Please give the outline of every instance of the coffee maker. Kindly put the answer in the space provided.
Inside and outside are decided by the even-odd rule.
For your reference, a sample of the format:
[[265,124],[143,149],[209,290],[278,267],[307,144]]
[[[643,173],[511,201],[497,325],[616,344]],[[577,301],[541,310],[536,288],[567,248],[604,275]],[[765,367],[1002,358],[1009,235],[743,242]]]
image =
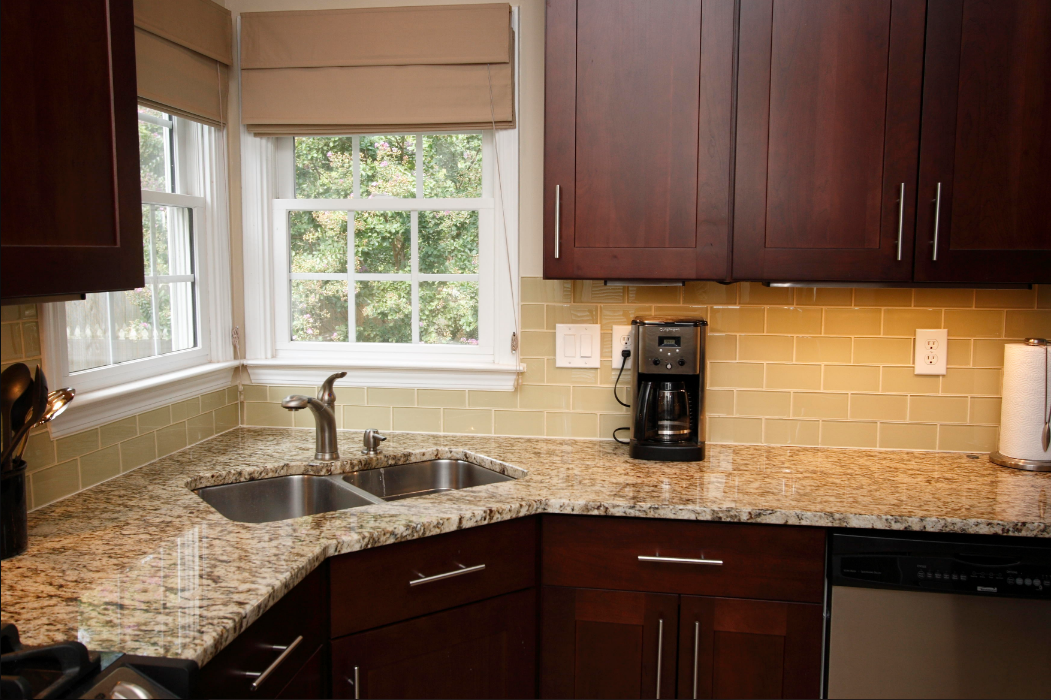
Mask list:
[[705,358],[706,321],[702,319],[634,319],[632,347],[633,368],[632,379],[632,419],[629,451],[632,458],[663,461],[698,461],[704,458],[704,440],[701,416],[703,408]]

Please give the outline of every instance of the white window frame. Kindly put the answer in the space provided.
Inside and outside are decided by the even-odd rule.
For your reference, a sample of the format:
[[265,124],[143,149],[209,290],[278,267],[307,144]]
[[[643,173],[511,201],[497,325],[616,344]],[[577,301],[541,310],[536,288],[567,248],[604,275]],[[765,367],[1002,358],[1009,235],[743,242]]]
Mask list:
[[[176,193],[141,190],[142,203],[189,208],[194,263],[196,344],[193,348],[77,372],[69,372],[65,303],[44,304],[41,321],[43,363],[52,387],[69,386],[77,389],[77,397],[65,412],[48,425],[56,438],[229,385],[235,363],[232,351],[224,351],[230,331],[231,317],[229,286],[229,239],[226,212],[226,179],[222,152],[213,152],[225,148],[225,140],[215,129],[213,138],[204,137],[204,127],[189,120],[175,118],[173,128],[175,151],[174,175]],[[179,276],[163,275],[145,281],[179,281]],[[163,120],[140,114],[140,119],[165,125]]]

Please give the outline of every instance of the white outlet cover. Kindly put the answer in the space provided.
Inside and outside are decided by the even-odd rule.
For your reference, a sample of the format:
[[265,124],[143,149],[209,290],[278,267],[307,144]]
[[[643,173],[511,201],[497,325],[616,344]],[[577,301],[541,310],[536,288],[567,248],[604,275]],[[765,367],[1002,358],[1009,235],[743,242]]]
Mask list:
[[632,343],[632,326],[628,325],[614,325],[612,328],[612,374],[615,378],[622,365],[626,374],[632,366],[632,356],[626,359],[622,357],[621,352],[624,348],[633,352]]
[[945,375],[947,367],[947,329],[917,329],[916,333],[914,362],[915,368],[913,372],[917,375]]
[[556,367],[571,368],[596,368],[601,366],[601,326],[597,324],[556,324]]

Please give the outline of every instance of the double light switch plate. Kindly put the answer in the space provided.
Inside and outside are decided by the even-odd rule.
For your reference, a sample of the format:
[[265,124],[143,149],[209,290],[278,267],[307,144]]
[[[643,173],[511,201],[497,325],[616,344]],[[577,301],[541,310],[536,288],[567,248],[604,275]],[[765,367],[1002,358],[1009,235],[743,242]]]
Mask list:
[[596,368],[600,366],[601,358],[601,326],[597,324],[556,324],[556,367],[571,368]]
[[945,375],[947,366],[947,329],[917,329],[916,333],[914,362],[916,375]]

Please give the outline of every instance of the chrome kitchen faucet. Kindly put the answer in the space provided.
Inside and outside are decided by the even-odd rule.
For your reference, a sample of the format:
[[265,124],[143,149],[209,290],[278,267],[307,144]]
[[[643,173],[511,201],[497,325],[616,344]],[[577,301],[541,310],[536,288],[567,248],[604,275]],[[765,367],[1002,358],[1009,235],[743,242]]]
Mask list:
[[282,407],[294,411],[309,407],[314,415],[316,425],[316,444],[315,461],[333,461],[339,459],[335,414],[335,395],[333,387],[335,380],[346,376],[346,372],[340,372],[331,375],[326,379],[318,390],[317,399],[300,395],[290,395],[281,402]]

